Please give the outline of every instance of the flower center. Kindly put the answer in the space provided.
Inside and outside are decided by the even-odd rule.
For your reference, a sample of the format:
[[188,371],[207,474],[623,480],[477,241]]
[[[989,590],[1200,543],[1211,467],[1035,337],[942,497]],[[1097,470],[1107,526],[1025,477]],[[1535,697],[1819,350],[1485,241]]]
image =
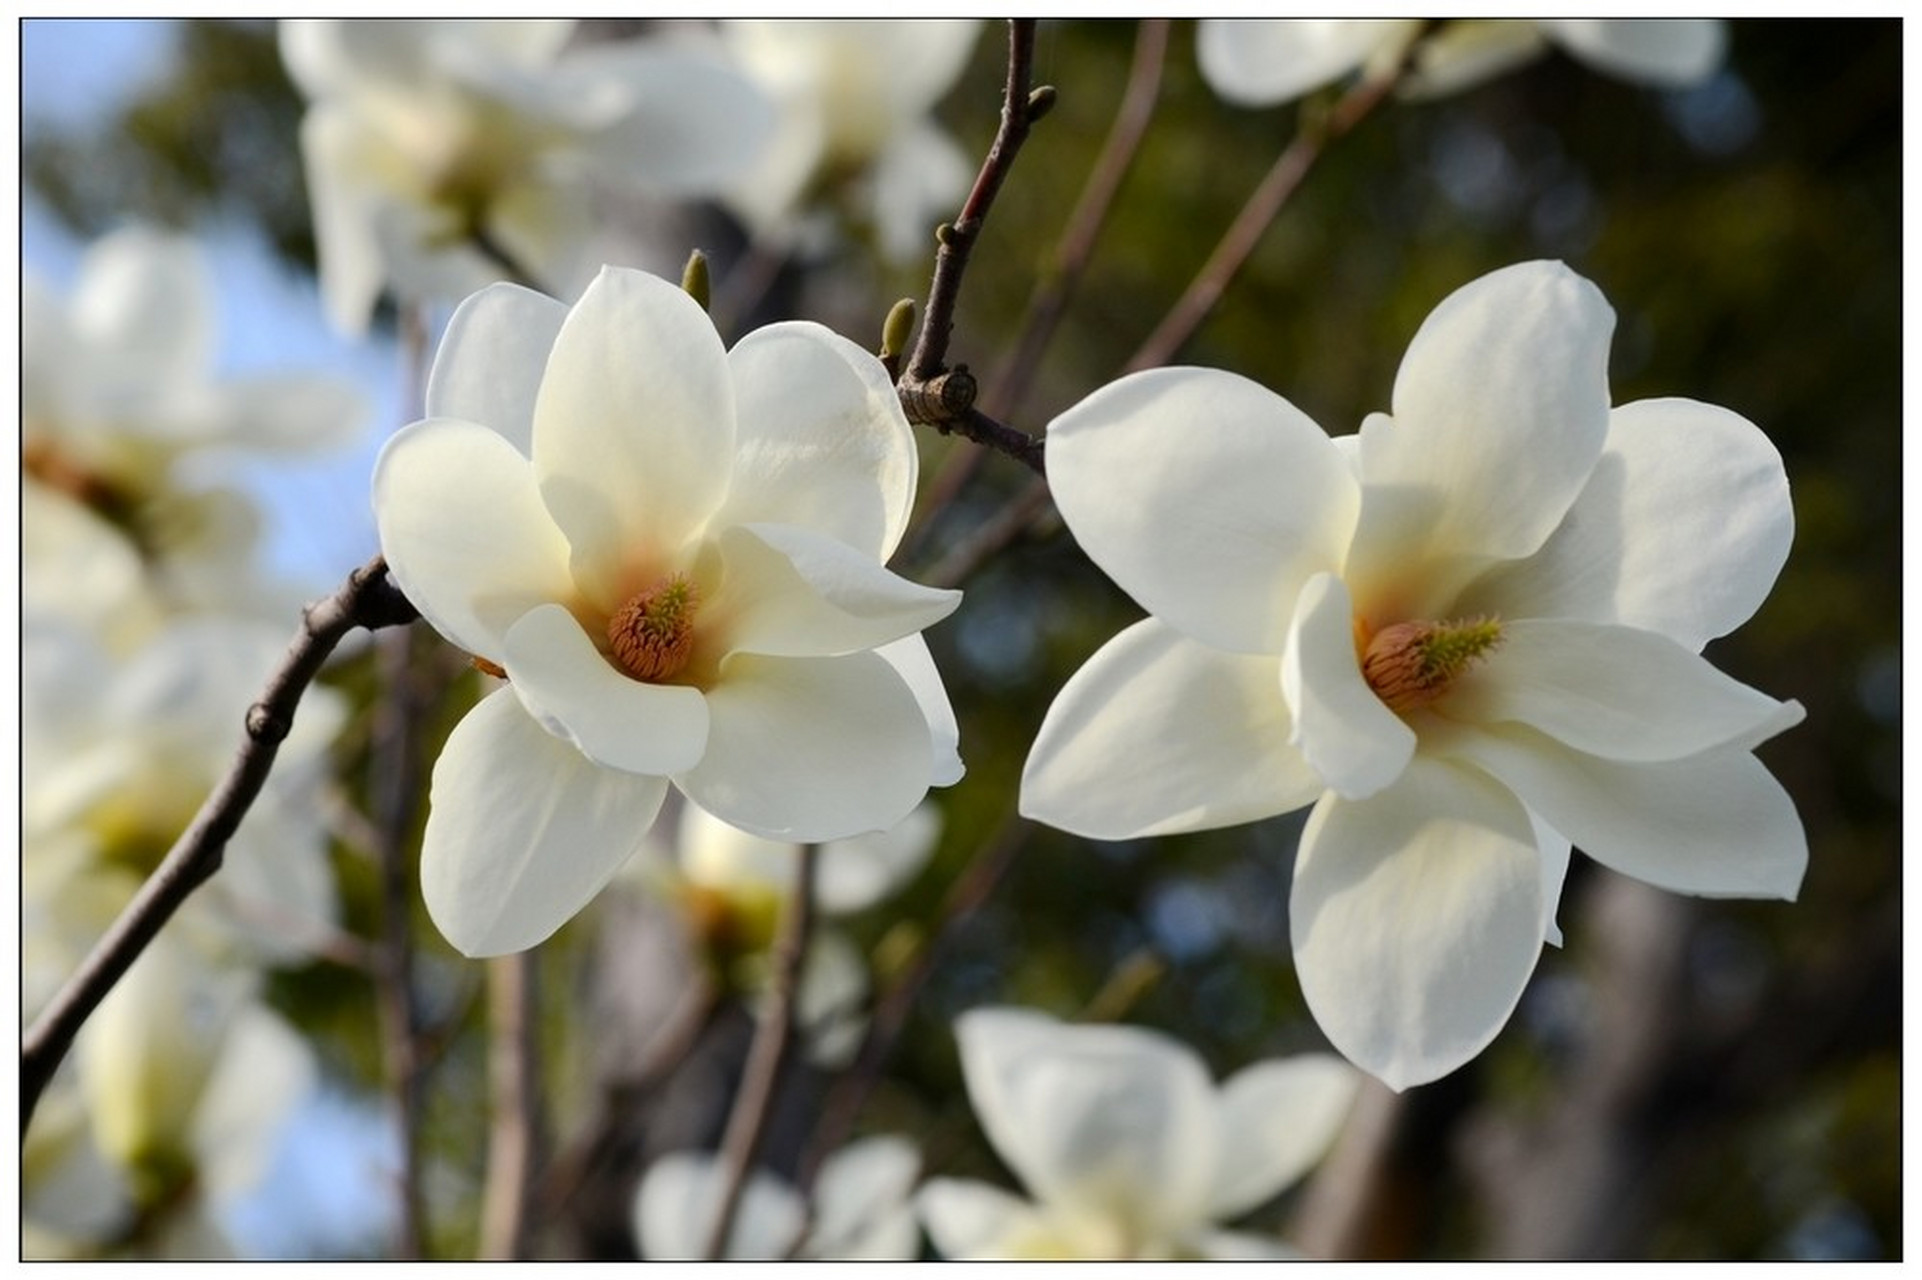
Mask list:
[[609,620],[606,630],[614,657],[628,674],[643,682],[658,683],[671,679],[686,666],[694,646],[693,624],[700,593],[693,582],[676,572],[628,600]]
[[1416,621],[1393,624],[1369,636],[1357,621],[1357,642],[1363,675],[1368,685],[1391,710],[1400,713],[1428,704],[1443,695],[1457,679],[1500,643],[1501,627],[1498,619],[1481,618],[1447,622]]

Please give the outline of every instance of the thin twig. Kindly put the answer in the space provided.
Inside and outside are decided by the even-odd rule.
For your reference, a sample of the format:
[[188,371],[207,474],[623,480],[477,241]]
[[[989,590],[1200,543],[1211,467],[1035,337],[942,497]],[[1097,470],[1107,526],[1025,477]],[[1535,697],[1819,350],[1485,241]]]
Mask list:
[[1388,95],[1400,79],[1400,65],[1387,73],[1362,79],[1325,116],[1304,112],[1298,134],[1280,154],[1192,282],[1123,369],[1129,373],[1166,364],[1208,316],[1235,275],[1246,262],[1277,215],[1329,143],[1349,132]]
[[281,742],[289,733],[301,696],[338,643],[357,626],[371,630],[413,622],[418,613],[388,578],[385,561],[378,556],[352,574],[336,594],[305,609],[301,628],[280,667],[270,677],[260,699],[245,712],[245,736],[233,764],[163,860],[86,959],[24,1035],[21,1059],[21,1125],[24,1133],[40,1097],[85,1021],[188,896],[219,869],[228,843],[268,777]]
[[538,951],[531,950],[488,961],[490,1094],[491,1126],[481,1228],[480,1257],[492,1260],[522,1260],[528,1256],[534,1174],[540,1142],[540,1075],[538,1045]]
[[769,1005],[755,1034],[738,1093],[723,1136],[720,1155],[724,1177],[722,1197],[703,1252],[708,1261],[721,1258],[765,1128],[793,1036],[800,974],[813,924],[813,895],[819,846],[805,843],[796,857],[796,875],[773,952],[774,970]]
[[977,385],[964,364],[951,368],[945,363],[964,271],[988,213],[1031,126],[1055,101],[1052,88],[1031,89],[1036,20],[1009,21],[1009,64],[1000,126],[957,219],[939,228],[935,268],[917,342],[897,386],[908,420],[957,434],[1006,454],[1039,472],[1042,466],[1040,441],[973,408]]
[[826,1099],[795,1183],[803,1198],[808,1198],[825,1159],[842,1144],[872,1092],[905,1024],[910,1009],[930,974],[939,951],[990,896],[1026,843],[1032,824],[1012,815],[992,839],[982,845],[950,888],[928,941],[878,1001],[856,1061],[840,1077]]

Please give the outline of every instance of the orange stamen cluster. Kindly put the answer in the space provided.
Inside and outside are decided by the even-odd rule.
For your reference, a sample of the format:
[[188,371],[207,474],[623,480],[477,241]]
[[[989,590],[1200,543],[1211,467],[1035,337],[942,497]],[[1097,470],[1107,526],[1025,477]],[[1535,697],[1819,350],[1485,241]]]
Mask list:
[[1390,625],[1368,638],[1361,652],[1361,671],[1368,685],[1391,710],[1401,713],[1429,704],[1444,694],[1462,674],[1488,654],[1500,641],[1501,625],[1496,619],[1475,619],[1457,622],[1406,622]]
[[627,673],[644,682],[661,683],[671,679],[686,666],[694,647],[694,618],[700,595],[694,583],[679,574],[673,574],[627,601],[608,621],[607,634],[613,656]]

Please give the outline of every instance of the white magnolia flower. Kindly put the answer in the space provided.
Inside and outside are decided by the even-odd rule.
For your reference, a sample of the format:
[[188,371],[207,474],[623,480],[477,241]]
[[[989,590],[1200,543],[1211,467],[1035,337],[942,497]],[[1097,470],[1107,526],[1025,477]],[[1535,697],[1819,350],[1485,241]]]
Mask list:
[[[859,1139],[824,1160],[814,1188],[812,1221],[798,1193],[765,1171],[754,1170],[744,1186],[722,1256],[729,1261],[781,1260],[791,1255],[807,1260],[894,1261],[914,1259],[918,1251],[918,1232],[909,1198],[919,1170],[919,1155],[910,1143],[894,1136]],[[665,1157],[651,1165],[636,1194],[633,1223],[642,1255],[650,1261],[686,1261],[704,1259],[725,1184],[719,1159],[711,1153],[680,1152]]]
[[[29,627],[23,642],[21,805],[23,917],[48,950],[34,968],[56,977],[76,964],[192,820],[201,803],[228,770],[241,743],[243,713],[286,651],[284,630],[227,619],[174,620],[147,640],[133,657],[116,661],[83,631],[43,620]],[[327,749],[345,717],[345,703],[334,690],[309,689],[264,788],[230,842],[220,871],[185,904],[179,926],[198,933],[216,950],[237,952],[261,963],[310,955],[332,931],[339,907],[318,806],[328,773]]]
[[1555,262],[1501,269],[1446,298],[1413,338],[1393,389],[1392,415],[1371,414],[1358,435],[1332,441],[1288,401],[1232,373],[1182,367],[1145,371],[1101,389],[1049,426],[1049,478],[1062,515],[1087,553],[1153,615],[1110,641],[1063,689],[1040,730],[1023,778],[1023,813],[1085,836],[1116,838],[1220,827],[1315,805],[1300,845],[1290,906],[1295,957],[1307,1002],[1338,1049],[1395,1088],[1434,1079],[1476,1055],[1506,1022],[1547,935],[1571,841],[1610,868],[1681,893],[1793,898],[1806,865],[1806,842],[1791,800],[1750,752],[1804,714],[1723,676],[1698,652],[1750,616],[1766,596],[1791,545],[1792,513],[1781,458],[1758,429],[1728,409],[1676,398],[1610,407],[1606,367],[1614,313],[1593,285]]
[[[1401,92],[1408,97],[1432,97],[1465,90],[1559,48],[1598,71],[1655,88],[1684,88],[1704,81],[1722,65],[1727,35],[1720,19],[1563,19],[1450,20],[1418,45]],[[1197,53],[1203,77],[1225,100],[1261,108],[1286,102],[1355,72],[1379,74],[1396,64],[1427,23],[1416,19],[1211,19],[1198,24]]]
[[394,579],[440,633],[509,678],[458,725],[435,768],[422,864],[424,899],[444,934],[467,954],[494,954],[533,946],[579,910],[636,849],[672,783],[717,818],[770,839],[821,842],[894,826],[935,786],[959,779],[953,716],[919,630],[952,612],[960,595],[911,585],[881,567],[903,533],[918,466],[910,430],[879,360],[820,326],[795,321],[757,330],[726,352],[706,314],[676,286],[643,273],[607,268],[572,308],[515,286],[497,285],[470,298],[454,315],[429,381],[426,419],[398,433],[377,462],[373,504]]
[[728,189],[727,204],[762,238],[778,238],[798,230],[791,220],[836,184],[846,183],[858,218],[874,227],[883,254],[897,261],[931,250],[933,227],[966,190],[974,171],[953,138],[928,118],[933,108],[953,87],[967,65],[981,25],[979,19],[887,21],[727,20],[722,25],[724,39],[742,67],[780,107],[776,137],[752,170]]
[[1352,1101],[1359,1076],[1333,1055],[1313,1054],[1256,1063],[1215,1086],[1200,1058],[1180,1042],[1137,1027],[1065,1024],[1030,1009],[984,1008],[965,1013],[955,1024],[965,1079],[977,1119],[996,1150],[1036,1199],[1029,1202],[982,1182],[941,1178],[930,1180],[917,1195],[917,1209],[938,1252],[951,1259],[1072,1258],[1095,1259],[1244,1258],[1296,1256],[1279,1241],[1216,1227],[1262,1204],[1301,1177],[1329,1147]]
[[30,275],[22,281],[21,331],[24,594],[31,609],[76,618],[123,619],[134,611],[242,600],[250,593],[248,560],[259,519],[251,501],[238,492],[209,486],[193,467],[209,451],[286,453],[327,450],[344,442],[364,415],[363,399],[347,384],[318,375],[216,376],[214,290],[207,266],[192,240],[136,226],[102,238],[87,251],[71,296],[63,302]]
[[312,103],[302,126],[302,145],[319,251],[322,290],[332,322],[349,333],[362,332],[384,284],[407,300],[457,299],[515,270],[533,273],[533,283],[573,292],[596,223],[589,188],[601,182],[676,196],[711,194],[755,157],[773,127],[769,105],[711,51],[663,42],[628,42],[567,49],[574,20],[321,20],[283,20],[279,40],[289,74]]
[[[939,812],[924,803],[891,829],[824,843],[816,852],[813,901],[818,914],[799,976],[795,1016],[807,1035],[810,1059],[824,1066],[844,1066],[858,1049],[866,1023],[865,1006],[870,986],[867,962],[854,942],[831,922],[875,907],[905,885],[922,869],[937,843],[941,825]],[[726,979],[745,991],[765,988],[772,944],[792,890],[800,845],[763,838],[736,828],[689,804],[683,807],[672,854],[658,851],[648,861],[658,890],[679,901],[710,960],[726,969]]]

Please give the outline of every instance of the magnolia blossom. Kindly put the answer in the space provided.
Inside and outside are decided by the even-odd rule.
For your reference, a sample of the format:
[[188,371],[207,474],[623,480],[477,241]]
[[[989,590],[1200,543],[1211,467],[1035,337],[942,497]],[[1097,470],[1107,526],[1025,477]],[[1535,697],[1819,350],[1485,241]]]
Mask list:
[[[813,1194],[811,1216],[797,1192],[765,1172],[755,1169],[745,1183],[721,1258],[731,1261],[768,1261],[794,1256],[806,1260],[893,1261],[914,1259],[918,1250],[918,1232],[909,1199],[921,1162],[913,1146],[899,1137],[878,1136],[853,1142],[823,1161]],[[653,1261],[684,1261],[704,1259],[725,1187],[723,1167],[712,1153],[679,1152],[651,1165],[636,1194],[633,1221],[642,1256]]]
[[[795,1016],[807,1036],[811,1059],[824,1066],[844,1066],[858,1048],[865,1025],[864,1007],[869,988],[868,966],[858,946],[831,921],[870,909],[895,893],[921,870],[936,845],[941,825],[938,812],[924,803],[891,829],[824,843],[817,849],[812,898],[818,915],[799,974]],[[729,825],[689,803],[682,809],[672,852],[661,850],[652,838],[644,864],[658,891],[679,902],[708,960],[723,971],[723,979],[740,989],[761,990],[767,980],[770,949],[793,888],[800,845],[762,838]]]
[[[1685,88],[1707,79],[1721,66],[1727,38],[1723,22],[1712,19],[1560,19],[1449,20],[1416,46],[1401,92],[1410,97],[1432,97],[1467,89],[1559,48],[1598,71],[1655,88]],[[1204,78],[1225,100],[1258,108],[1287,102],[1352,73],[1381,74],[1396,65],[1427,24],[1419,19],[1212,19],[1199,23],[1196,51]]]
[[1749,617],[1766,596],[1789,550],[1793,518],[1781,458],[1757,428],[1728,409],[1677,398],[1610,407],[1606,367],[1614,314],[1595,287],[1560,264],[1534,261],[1495,272],[1448,297],[1419,329],[1399,369],[1389,414],[1370,415],[1358,435],[1332,441],[1285,399],[1229,372],[1169,367],[1122,378],[1063,414],[1048,429],[1049,478],[1063,517],[1089,555],[1153,615],[1112,640],[1063,688],[1039,732],[1023,778],[1022,812],[1081,835],[1116,838],[1221,827],[1314,805],[1301,841],[1290,906],[1295,958],[1307,1003],[1338,1048],[1396,1089],[1438,1077],[1480,1052],[1510,1015],[1547,935],[1571,841],[1608,867],[1676,892],[1792,899],[1806,865],[1806,840],[1790,798],[1750,753],[1804,714],[1720,674],[1699,651]]
[[977,19],[886,21],[727,20],[722,25],[724,40],[746,73],[779,105],[776,136],[750,172],[729,187],[727,203],[760,237],[783,237],[797,230],[791,219],[839,183],[852,183],[848,194],[859,218],[872,225],[884,255],[898,261],[929,250],[933,228],[945,209],[965,193],[973,168],[954,140],[928,117],[933,107],[951,90],[967,65],[981,25]]
[[131,1248],[141,1256],[206,1259],[231,1252],[213,1211],[251,1191],[265,1174],[288,1117],[318,1081],[317,1064],[301,1036],[258,1001],[254,975],[206,961],[194,947],[164,932],[143,953],[83,1028],[75,1044],[74,1067],[57,1075],[28,1133],[22,1156],[22,1208],[27,1254],[40,1257],[97,1255],[102,1247]]
[[574,20],[322,20],[282,21],[280,46],[289,74],[312,103],[300,132],[319,251],[322,290],[332,322],[352,334],[363,330],[384,284],[407,300],[455,299],[513,272],[531,273],[532,283],[573,291],[596,224],[589,191],[599,181],[675,196],[711,194],[749,162],[766,140],[772,121],[768,104],[712,51],[681,44],[629,42],[563,50],[574,33]]
[[1218,1229],[1215,1224],[1247,1213],[1299,1179],[1329,1147],[1351,1103],[1359,1076],[1333,1055],[1313,1054],[1256,1063],[1215,1086],[1200,1058],[1177,1040],[1131,1026],[1065,1024],[1033,1010],[982,1007],[963,1015],[955,1024],[964,1075],[975,1114],[996,1150],[1036,1199],[1028,1202],[982,1182],[941,1178],[930,1180],[917,1195],[917,1209],[938,1251],[950,1259],[1071,1258],[1098,1259],[1247,1258],[1295,1256],[1281,1241]]
[[336,379],[302,375],[216,376],[213,286],[209,271],[193,241],[137,226],[108,235],[88,249],[71,296],[63,302],[30,275],[21,282],[21,435],[24,525],[23,594],[31,611],[120,626],[135,612],[152,621],[169,608],[223,603],[255,594],[247,561],[259,521],[252,501],[236,491],[215,487],[193,471],[197,455],[212,451],[314,452],[342,444],[358,426],[364,407],[359,393]]
[[882,568],[905,528],[918,465],[910,430],[880,361],[820,326],[795,321],[757,330],[726,351],[704,311],[674,285],[638,272],[607,268],[572,308],[512,285],[474,295],[455,314],[431,372],[425,420],[402,430],[382,452],[374,479],[375,514],[392,574],[431,625],[510,683],[488,695],[456,728],[434,770],[421,873],[426,904],[444,934],[469,955],[521,950],[540,941],[580,909],[635,850],[672,784],[715,817],[772,840],[822,842],[894,826],[935,786],[959,779],[954,718],[919,630],[952,612],[960,595],[913,585]]

